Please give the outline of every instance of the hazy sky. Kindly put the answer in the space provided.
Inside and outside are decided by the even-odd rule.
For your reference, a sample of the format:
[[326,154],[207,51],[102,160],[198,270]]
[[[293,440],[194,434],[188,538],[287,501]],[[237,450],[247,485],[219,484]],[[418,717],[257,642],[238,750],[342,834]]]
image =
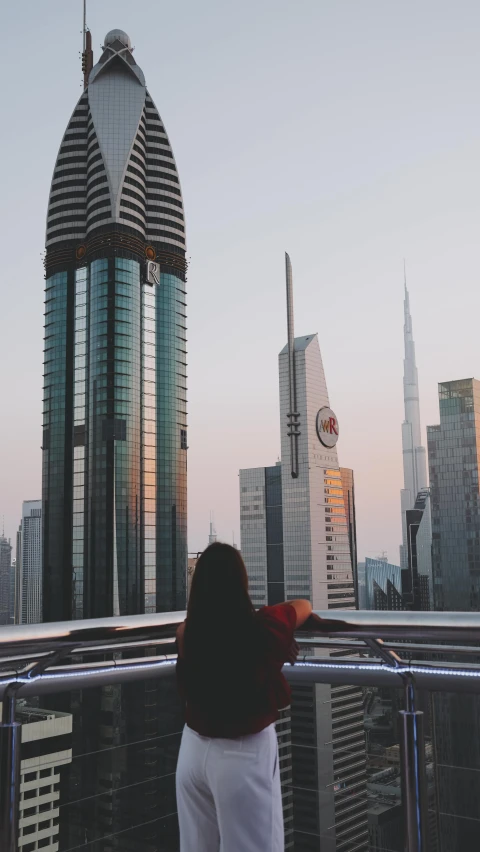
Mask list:
[[[239,540],[238,468],[275,463],[279,450],[277,355],[285,341],[284,251],[288,249],[294,266],[296,334],[318,332],[331,401],[340,421],[339,460],[356,471],[359,556],[385,551],[397,562],[400,524],[403,323],[403,260],[406,256],[419,372],[422,424],[438,422],[437,382],[480,375],[479,317],[480,135],[480,5],[477,0],[254,0],[175,0],[89,0],[88,19],[97,60],[105,32],[118,26],[128,32],[175,151],[185,201],[188,239],[189,435],[189,550],[204,547],[212,508],[220,537]],[[2,255],[0,349],[1,379],[0,455],[0,513],[5,515],[5,533],[13,538],[24,500],[41,495],[41,435],[44,219],[53,166],[64,129],[81,91],[81,0],[19,0],[2,8],[2,102],[0,235]]]

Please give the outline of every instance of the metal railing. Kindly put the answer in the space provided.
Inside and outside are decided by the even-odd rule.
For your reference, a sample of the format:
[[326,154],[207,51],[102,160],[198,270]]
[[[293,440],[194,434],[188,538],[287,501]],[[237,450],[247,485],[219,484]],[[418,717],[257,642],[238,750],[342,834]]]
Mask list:
[[[480,613],[419,613],[363,611],[316,612],[297,636],[303,652],[294,666],[287,665],[284,672],[291,683],[318,683],[402,687],[405,695],[405,710],[400,712],[401,770],[406,852],[427,852],[427,807],[423,713],[416,709],[416,689],[423,689],[453,692],[480,692],[480,665],[471,659],[480,656]],[[186,616],[184,612],[168,613],[7,627],[0,627],[0,698],[2,702],[2,721],[0,725],[0,849],[4,852],[16,852],[18,837],[21,725],[15,721],[16,698],[136,681],[171,675],[176,661],[174,640],[176,628]],[[466,658],[464,663],[438,660],[449,655]],[[412,656],[435,657],[435,662],[427,660],[413,661]],[[328,657],[308,654],[310,648],[318,653],[322,650]],[[136,651],[143,653],[138,659],[131,655]]]

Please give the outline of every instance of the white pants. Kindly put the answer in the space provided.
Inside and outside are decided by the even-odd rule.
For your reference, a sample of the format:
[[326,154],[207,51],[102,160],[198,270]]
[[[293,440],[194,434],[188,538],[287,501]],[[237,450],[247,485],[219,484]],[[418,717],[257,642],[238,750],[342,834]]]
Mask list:
[[284,852],[284,835],[277,738],[274,724],[259,733],[234,739],[205,738],[185,726],[180,749],[176,775],[177,804],[180,830],[180,852]]

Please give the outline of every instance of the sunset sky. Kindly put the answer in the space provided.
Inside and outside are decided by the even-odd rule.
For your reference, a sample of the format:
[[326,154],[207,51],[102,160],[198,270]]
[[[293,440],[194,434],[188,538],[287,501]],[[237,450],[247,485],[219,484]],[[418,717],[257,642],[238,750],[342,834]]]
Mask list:
[[[479,315],[480,145],[480,4],[474,0],[409,0],[396,4],[382,0],[181,0],[170,4],[144,0],[87,0],[96,61],[106,32],[116,26],[128,32],[175,151],[185,203],[188,247],[189,429],[189,551],[205,547],[211,510],[220,538],[239,541],[238,468],[275,463],[279,452],[277,356],[286,341],[284,253],[287,249],[293,264],[296,334],[318,333],[332,407],[340,422],[339,461],[355,470],[359,558],[385,552],[397,563],[400,525],[403,322],[403,257],[406,261],[420,384],[422,427],[438,421],[437,382],[480,375]],[[14,539],[23,500],[41,497],[41,429],[43,334],[43,265],[45,214],[54,163],[65,127],[81,91],[81,0],[24,0],[4,7],[2,17],[2,79],[1,310],[0,516],[5,515],[5,533]]]

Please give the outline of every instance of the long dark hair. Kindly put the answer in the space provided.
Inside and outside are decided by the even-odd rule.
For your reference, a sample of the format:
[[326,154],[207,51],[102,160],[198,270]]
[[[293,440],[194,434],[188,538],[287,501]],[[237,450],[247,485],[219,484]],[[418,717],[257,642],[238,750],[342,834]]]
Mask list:
[[255,667],[261,638],[254,608],[248,593],[248,580],[246,568],[240,553],[237,549],[227,544],[217,542],[210,545],[200,556],[193,575],[187,613],[184,638],[184,654],[189,673],[188,680],[190,699],[205,708],[205,712],[217,714],[221,717],[225,712],[243,715],[248,711],[249,700],[255,687]]

